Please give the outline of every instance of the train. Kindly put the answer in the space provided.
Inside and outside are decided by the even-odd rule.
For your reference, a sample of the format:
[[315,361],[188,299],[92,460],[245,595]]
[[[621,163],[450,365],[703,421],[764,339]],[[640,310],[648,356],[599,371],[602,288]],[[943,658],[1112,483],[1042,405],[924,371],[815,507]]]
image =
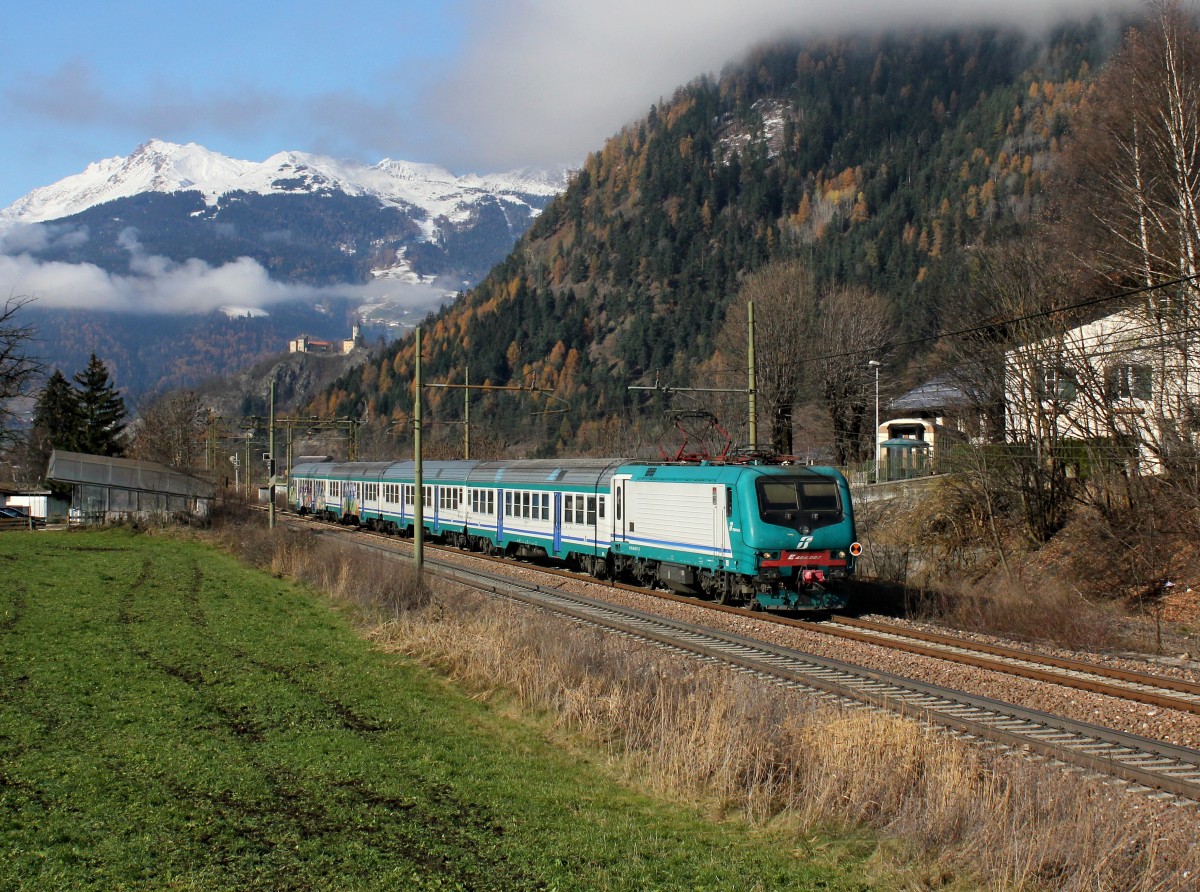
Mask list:
[[[647,586],[755,609],[826,612],[847,607],[847,585],[860,552],[849,485],[835,468],[807,466],[784,460],[649,462],[621,459],[536,459],[501,461],[427,461],[422,463],[422,536],[483,554],[556,561],[599,579],[626,579]],[[288,505],[299,514],[401,536],[414,535],[416,506],[413,461],[350,462],[301,460],[289,473]]]

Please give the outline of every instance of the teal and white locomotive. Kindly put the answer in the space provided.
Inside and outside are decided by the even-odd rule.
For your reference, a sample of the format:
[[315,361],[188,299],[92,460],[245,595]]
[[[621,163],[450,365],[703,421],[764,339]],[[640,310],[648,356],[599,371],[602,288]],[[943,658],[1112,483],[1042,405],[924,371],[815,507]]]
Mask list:
[[[424,536],[483,553],[558,560],[598,578],[631,578],[641,584],[766,609],[829,611],[847,606],[841,584],[850,578],[859,552],[848,482],[836,469],[765,460],[649,463],[619,459],[464,461],[422,463]],[[292,468],[288,501],[297,512],[411,537],[415,523],[414,465],[411,461],[391,462],[307,462]]]

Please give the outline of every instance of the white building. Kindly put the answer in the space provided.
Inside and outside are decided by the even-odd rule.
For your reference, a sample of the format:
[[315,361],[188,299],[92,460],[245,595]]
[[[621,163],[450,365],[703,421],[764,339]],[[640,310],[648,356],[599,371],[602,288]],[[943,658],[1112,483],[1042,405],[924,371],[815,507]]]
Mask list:
[[70,503],[55,496],[47,489],[24,490],[15,488],[11,490],[0,488],[0,506],[24,509],[32,518],[53,523],[65,521]]
[[1005,353],[1006,438],[1011,442],[1078,442],[1089,447],[1105,448],[1127,460],[1138,459],[1146,470],[1157,470],[1172,451],[1184,447],[1194,451],[1200,413],[1200,338],[1195,311],[1179,310],[1160,298],[1154,303],[1138,304],[1068,329],[1059,334],[1017,347]]

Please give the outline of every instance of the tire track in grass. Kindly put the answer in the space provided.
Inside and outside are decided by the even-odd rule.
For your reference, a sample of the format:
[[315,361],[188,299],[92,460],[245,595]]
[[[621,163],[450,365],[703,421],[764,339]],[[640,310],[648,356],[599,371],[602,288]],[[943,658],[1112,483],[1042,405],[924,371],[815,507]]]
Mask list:
[[[43,788],[12,776],[8,769],[9,765],[15,764],[29,751],[28,747],[0,730],[0,752],[5,756],[0,762],[0,802],[3,808],[18,814],[25,802],[34,804],[44,812],[49,806],[49,798]],[[10,594],[9,603],[0,615],[0,634],[11,633],[24,614],[27,606],[28,590],[23,580],[17,580],[8,590]],[[12,705],[16,694],[30,681],[28,675],[22,674],[10,677],[0,676],[0,704]],[[0,662],[0,671],[5,665]]]
[[27,608],[28,590],[24,581],[18,579],[4,589],[7,595],[7,603],[0,612],[0,634],[11,632],[19,621]]
[[[56,806],[55,798],[43,785],[15,776],[12,769],[23,765],[27,756],[36,755],[36,747],[30,740],[43,740],[54,735],[63,727],[65,720],[55,710],[53,704],[45,701],[30,689],[31,678],[25,669],[18,669],[16,674],[6,671],[18,665],[20,651],[2,647],[0,654],[0,703],[12,721],[19,723],[23,718],[33,726],[22,731],[14,727],[11,734],[0,729],[0,812],[27,819],[26,809],[32,806],[43,816],[48,815]],[[0,611],[0,636],[19,635],[18,628],[29,612],[29,587],[25,578],[17,578],[3,586],[0,596],[7,595],[7,602]],[[15,555],[5,554],[0,556],[6,563],[20,563]],[[118,551],[122,549],[103,549],[107,551]]]
[[[312,704],[301,712],[312,730],[350,733],[361,741],[388,733],[388,725],[367,718],[299,677],[299,668],[267,661],[239,646],[223,642],[214,631],[203,607],[204,571],[194,557],[186,567],[163,567],[145,559],[135,580],[121,595],[117,618],[130,650],[154,669],[186,685],[215,721],[213,732],[228,729],[240,756],[261,782],[263,790],[204,789],[179,777],[162,778],[173,797],[219,816],[223,824],[236,827],[242,853],[216,828],[204,840],[225,867],[233,866],[253,850],[260,859],[294,839],[352,842],[408,864],[423,875],[439,875],[466,889],[542,889],[545,885],[493,848],[505,830],[490,810],[457,797],[452,787],[405,772],[405,783],[412,783],[412,795],[398,796],[380,792],[358,777],[348,776],[307,782],[274,758],[268,747],[275,735],[294,733],[294,728],[226,702],[225,677],[249,668],[264,679],[261,688],[291,690],[300,703]],[[160,608],[178,607],[184,621],[173,628],[174,639],[153,633],[154,618],[138,604],[157,596]],[[274,876],[274,888],[286,888],[293,878]],[[204,646],[184,651],[189,640]]]

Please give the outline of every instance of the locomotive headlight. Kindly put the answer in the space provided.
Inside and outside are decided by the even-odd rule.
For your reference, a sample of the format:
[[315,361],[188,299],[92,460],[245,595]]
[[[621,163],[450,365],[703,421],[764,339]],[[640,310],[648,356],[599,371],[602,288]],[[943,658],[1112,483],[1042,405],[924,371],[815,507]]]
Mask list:
[[840,551],[836,554],[838,559],[842,559],[844,560],[847,556],[846,552],[844,551]]

